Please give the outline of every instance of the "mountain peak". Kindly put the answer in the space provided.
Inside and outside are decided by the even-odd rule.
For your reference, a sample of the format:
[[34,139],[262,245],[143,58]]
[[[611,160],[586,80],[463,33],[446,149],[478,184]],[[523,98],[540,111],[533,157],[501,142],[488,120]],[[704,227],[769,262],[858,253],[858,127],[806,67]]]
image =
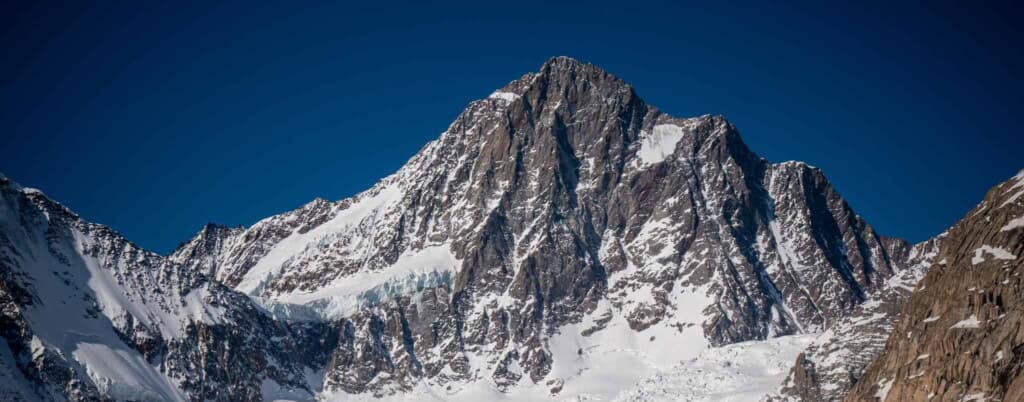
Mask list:
[[2,173],[0,173],[0,185],[4,186],[8,186],[15,191],[21,191],[23,187],[19,185],[19,184]]
[[8,186],[14,191],[22,193],[26,195],[37,195],[42,197],[47,198],[45,194],[40,189],[29,187],[25,187],[21,185],[15,181],[9,178],[2,173],[0,173],[0,185]]
[[200,236],[215,236],[225,232],[229,232],[235,229],[225,225],[214,222],[207,222],[200,231]]
[[552,68],[576,68],[589,65],[590,66],[594,66],[580,61],[574,58],[567,56],[555,56],[550,58],[543,64],[541,69],[542,71],[549,67]]
[[629,85],[618,77],[595,65],[583,62],[570,57],[562,56],[557,56],[549,59],[541,66],[538,75],[545,78],[558,77],[566,77],[573,81],[582,79],[586,81],[608,83],[613,83],[617,86],[624,86],[628,87]]

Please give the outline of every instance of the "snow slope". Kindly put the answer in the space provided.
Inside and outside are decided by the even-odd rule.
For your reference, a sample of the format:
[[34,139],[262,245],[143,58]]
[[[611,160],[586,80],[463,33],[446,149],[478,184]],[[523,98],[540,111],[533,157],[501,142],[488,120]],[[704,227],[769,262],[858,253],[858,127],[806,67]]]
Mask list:
[[763,341],[744,342],[706,350],[694,359],[682,362],[668,370],[645,379],[616,397],[614,401],[688,401],[753,402],[758,401],[773,390],[786,375],[793,359],[815,338],[816,334],[807,334],[781,337]]
[[180,329],[179,311],[169,311],[156,304],[160,298],[134,297],[113,277],[114,273],[102,267],[99,254],[92,251],[101,241],[75,227],[66,227],[57,223],[59,211],[43,209],[43,217],[53,220],[45,224],[54,231],[70,230],[66,238],[35,227],[23,230],[25,216],[18,210],[32,207],[22,202],[32,199],[42,202],[42,194],[37,190],[23,188],[18,195],[14,188],[1,189],[4,200],[0,204],[0,230],[9,236],[4,238],[15,246],[14,251],[6,251],[8,258],[15,263],[27,286],[33,289],[36,302],[23,308],[21,312],[33,333],[33,354],[40,353],[45,349],[70,353],[70,362],[75,370],[91,379],[101,393],[122,400],[184,400],[184,396],[175,383],[147,361],[140,352],[126,344],[115,330],[115,325],[132,322],[158,329],[166,337],[173,337]]
[[[415,390],[407,394],[393,395],[378,399],[368,395],[335,394],[327,397],[327,401],[495,401],[617,401],[621,402],[664,401],[756,402],[772,391],[785,376],[793,359],[815,338],[816,333],[775,338],[769,340],[738,343],[717,348],[707,348],[691,357],[663,369],[651,369],[654,365],[649,356],[633,354],[628,349],[617,353],[596,346],[584,351],[580,358],[587,360],[586,364],[576,367],[582,380],[570,387],[568,383],[558,395],[550,393],[545,384],[515,388],[509,392],[503,392],[492,385],[479,383],[454,391],[424,383],[418,384]],[[638,381],[630,374],[638,371],[648,373]]]

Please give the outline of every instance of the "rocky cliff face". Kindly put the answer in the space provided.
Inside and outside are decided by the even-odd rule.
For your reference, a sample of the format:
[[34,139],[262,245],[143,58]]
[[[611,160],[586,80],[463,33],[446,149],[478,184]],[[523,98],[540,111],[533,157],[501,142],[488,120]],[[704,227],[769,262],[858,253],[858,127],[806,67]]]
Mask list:
[[[732,125],[721,117],[673,118],[644,103],[629,85],[598,68],[566,58],[556,58],[481,100],[472,103],[438,139],[428,144],[401,169],[362,194],[336,202],[319,200],[241,230],[209,225],[167,258],[142,251],[102,226],[86,223],[65,209],[57,216],[41,205],[50,201],[6,181],[3,238],[5,336],[20,372],[47,395],[84,399],[114,394],[117,389],[157,390],[156,399],[257,399],[280,394],[302,399],[312,395],[391,394],[425,387],[434,394],[451,395],[487,388],[539,397],[583,395],[608,380],[593,367],[618,364],[622,382],[694,356],[711,346],[821,330],[832,326],[912,264],[904,242],[881,237],[849,207],[818,169],[796,162],[773,164],[749,151]],[[69,298],[87,300],[90,331],[107,331],[99,344],[115,344],[147,373],[146,381],[97,372],[82,340],[47,332],[44,320],[57,312],[35,308]],[[46,292],[68,263],[76,270],[59,291]],[[100,288],[113,296],[97,297]]]
[[777,392],[769,396],[768,401],[841,401],[863,374],[868,365],[879,356],[895,326],[901,308],[934,261],[940,246],[945,238],[944,234],[913,246],[900,242],[893,242],[889,252],[900,260],[907,261],[908,268],[889,278],[881,288],[869,296],[868,300],[829,328],[808,345],[799,355],[789,374]]
[[901,311],[898,321],[878,359],[874,361],[846,399],[850,401],[973,401],[1024,400],[1024,381],[1022,357],[1024,308],[1021,275],[1024,267],[1024,176],[1023,172],[989,191],[982,203],[949,230],[934,264]]

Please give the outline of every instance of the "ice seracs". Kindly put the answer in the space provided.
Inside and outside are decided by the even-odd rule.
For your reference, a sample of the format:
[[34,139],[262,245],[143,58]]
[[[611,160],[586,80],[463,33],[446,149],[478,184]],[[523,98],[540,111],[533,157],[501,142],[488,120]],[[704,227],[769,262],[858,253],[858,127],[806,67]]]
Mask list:
[[707,349],[694,358],[682,361],[668,369],[660,371],[633,384],[614,397],[614,401],[624,402],[673,401],[704,401],[759,402],[783,380],[793,359],[815,338],[817,334],[805,334],[774,338],[763,341],[753,341],[734,344],[718,348]]
[[[394,264],[377,271],[362,271],[342,278],[336,279],[312,292],[303,292],[299,291],[280,295],[267,299],[258,298],[269,310],[277,312],[282,319],[315,319],[326,320],[341,319],[357,313],[360,309],[368,309],[397,297],[418,293],[428,288],[449,287],[461,261],[454,256],[447,244],[428,246],[420,250],[409,250],[403,253]],[[292,311],[303,312],[301,316],[291,316]]]

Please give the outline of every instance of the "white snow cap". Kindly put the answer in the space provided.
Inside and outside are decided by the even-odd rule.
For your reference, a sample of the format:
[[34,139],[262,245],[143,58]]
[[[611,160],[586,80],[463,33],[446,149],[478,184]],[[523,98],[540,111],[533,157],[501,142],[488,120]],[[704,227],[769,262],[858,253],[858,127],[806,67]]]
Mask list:
[[512,102],[520,97],[520,95],[515,93],[502,91],[499,90],[492,93],[488,98],[493,99],[497,99],[502,100],[508,102]]

